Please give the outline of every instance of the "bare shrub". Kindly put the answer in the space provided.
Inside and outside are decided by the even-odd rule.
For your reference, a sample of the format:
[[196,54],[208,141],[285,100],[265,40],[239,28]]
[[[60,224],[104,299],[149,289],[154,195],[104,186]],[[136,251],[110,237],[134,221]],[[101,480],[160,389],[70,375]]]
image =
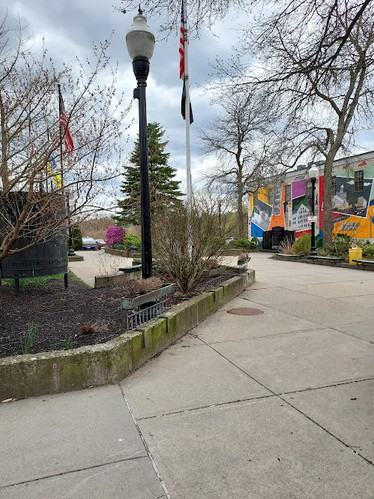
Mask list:
[[163,283],[162,279],[156,276],[145,279],[132,279],[126,280],[126,282],[119,288],[123,290],[125,297],[133,297],[137,295],[149,292],[158,289],[162,287]]
[[287,254],[291,254],[289,255],[296,254],[296,253],[293,247],[293,240],[290,238],[285,238],[279,245],[279,249],[280,253]]
[[225,245],[225,237],[220,226],[220,222],[217,208],[214,204],[207,201],[195,199],[190,207],[184,206],[178,206],[164,214],[155,224],[154,231],[154,248],[157,261],[161,268],[174,279],[182,292],[189,292],[202,280],[204,270],[209,264],[209,260],[216,260],[221,255]]

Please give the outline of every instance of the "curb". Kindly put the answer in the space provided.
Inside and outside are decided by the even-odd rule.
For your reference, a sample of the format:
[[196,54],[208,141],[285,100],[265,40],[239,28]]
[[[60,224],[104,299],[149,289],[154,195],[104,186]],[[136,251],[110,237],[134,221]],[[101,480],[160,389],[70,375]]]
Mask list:
[[282,261],[290,261],[300,263],[304,263],[313,265],[317,265],[338,267],[355,270],[359,270],[374,271],[374,267],[365,266],[363,265],[351,264],[347,262],[336,262],[316,260],[310,260],[299,255],[275,255],[270,258],[275,260]]
[[104,344],[81,347],[73,350],[22,355],[0,359],[0,400],[11,399],[22,399],[30,397],[51,394],[116,383],[122,380],[132,372],[180,338],[221,307],[240,293],[255,281],[255,271],[250,269],[247,273],[233,277],[212,291],[204,293],[174,307],[162,316],[116,338]]

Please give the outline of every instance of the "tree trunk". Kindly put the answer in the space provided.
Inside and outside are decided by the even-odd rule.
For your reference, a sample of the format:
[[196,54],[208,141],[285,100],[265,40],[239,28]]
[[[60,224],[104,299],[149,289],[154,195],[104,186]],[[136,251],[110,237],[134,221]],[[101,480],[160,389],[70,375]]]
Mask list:
[[333,158],[332,154],[328,154],[326,158],[324,169],[324,184],[323,207],[323,247],[325,248],[332,243],[332,234],[333,230],[332,215],[332,176]]
[[237,197],[237,234],[238,238],[243,238],[247,237],[244,224],[243,198],[243,186],[241,182],[238,182]]

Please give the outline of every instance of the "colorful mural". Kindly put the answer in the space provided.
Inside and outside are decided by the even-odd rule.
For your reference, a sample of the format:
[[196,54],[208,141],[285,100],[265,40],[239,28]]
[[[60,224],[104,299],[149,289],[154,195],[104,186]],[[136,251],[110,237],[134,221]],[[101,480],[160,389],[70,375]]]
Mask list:
[[[373,239],[374,233],[374,151],[335,161],[333,171],[335,186],[333,198],[333,213],[334,233],[344,233],[356,238]],[[250,195],[249,226],[249,237],[262,237],[264,232],[278,226],[295,232],[296,237],[304,233],[310,232],[311,220],[311,190],[306,168],[295,171],[289,172],[281,185],[275,186],[271,185],[267,188],[260,189],[256,195]],[[320,176],[316,183],[315,200],[315,213],[317,217],[316,230],[323,232],[323,192],[324,188],[323,165],[321,165]]]

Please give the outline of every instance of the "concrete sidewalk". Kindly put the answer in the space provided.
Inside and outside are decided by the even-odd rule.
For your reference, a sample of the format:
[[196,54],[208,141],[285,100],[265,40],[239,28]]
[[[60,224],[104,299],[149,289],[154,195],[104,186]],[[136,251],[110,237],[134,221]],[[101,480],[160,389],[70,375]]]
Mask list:
[[75,254],[79,256],[83,256],[84,260],[82,261],[73,261],[69,262],[69,269],[76,275],[90,286],[95,287],[95,276],[121,275],[122,274],[118,269],[122,267],[132,266],[132,258],[111,255],[106,253],[103,249],[96,251],[76,251]]
[[256,269],[256,283],[192,331],[178,343],[144,366],[119,385],[0,404],[0,498],[132,498],[275,498],[374,498],[374,326],[374,272],[270,260],[266,254],[253,254],[250,267]]

